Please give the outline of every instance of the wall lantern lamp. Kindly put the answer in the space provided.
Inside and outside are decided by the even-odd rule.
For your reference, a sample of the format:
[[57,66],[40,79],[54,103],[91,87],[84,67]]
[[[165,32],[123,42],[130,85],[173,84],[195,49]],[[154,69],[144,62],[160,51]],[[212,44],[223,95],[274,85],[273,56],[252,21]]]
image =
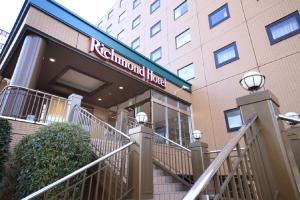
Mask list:
[[264,86],[265,82],[265,76],[258,72],[254,71],[250,71],[245,74],[244,75],[240,81],[241,86],[245,89],[251,92],[257,91],[258,90]]
[[193,136],[195,139],[196,140],[200,140],[203,134],[204,133],[199,130],[194,130],[193,132]]
[[137,113],[136,117],[136,121],[140,124],[144,125],[148,120],[147,114],[143,112],[138,112],[140,113]]
[[[296,120],[300,120],[300,117],[298,113],[292,112],[287,112],[287,113],[283,115],[286,117],[291,118]],[[298,124],[298,122],[289,122],[289,125],[294,125]]]

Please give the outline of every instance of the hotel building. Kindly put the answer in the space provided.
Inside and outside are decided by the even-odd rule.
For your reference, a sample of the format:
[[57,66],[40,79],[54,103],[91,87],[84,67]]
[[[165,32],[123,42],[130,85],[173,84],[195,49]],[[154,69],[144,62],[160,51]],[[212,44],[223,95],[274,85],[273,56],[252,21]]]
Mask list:
[[282,113],[290,111],[300,112],[300,81],[299,77],[300,71],[300,19],[299,14],[300,0],[262,0],[257,1],[249,0],[223,0],[219,1],[205,0],[118,0],[114,6],[99,20],[98,27],[138,52],[192,84],[191,103],[191,112],[193,129],[198,129],[204,132],[203,140],[208,142],[210,149],[221,149],[240,126],[241,122],[235,99],[247,93],[242,89],[238,83],[242,76],[249,71],[258,71],[266,76],[266,84],[264,89],[270,89],[280,100]]

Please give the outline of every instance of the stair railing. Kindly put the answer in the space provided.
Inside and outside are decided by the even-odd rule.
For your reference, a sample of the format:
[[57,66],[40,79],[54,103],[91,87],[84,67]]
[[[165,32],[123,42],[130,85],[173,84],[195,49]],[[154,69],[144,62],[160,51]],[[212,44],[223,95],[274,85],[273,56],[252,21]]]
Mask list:
[[188,192],[184,198],[184,200],[201,199],[245,199],[249,200],[256,199],[263,199],[261,193],[268,190],[264,187],[268,187],[265,169],[262,166],[262,156],[260,148],[259,149],[258,139],[261,133],[257,125],[257,116],[255,116],[244,126],[240,130],[235,137],[230,140],[216,158],[199,178]]
[[90,139],[90,143],[99,157],[111,152],[114,150],[119,148],[130,141],[130,137],[109,124],[101,120],[83,108],[79,106],[75,106],[73,110],[73,116],[71,121],[74,123],[79,125],[88,132]]
[[39,199],[88,199],[94,200],[119,199],[124,199],[133,189],[129,183],[128,167],[127,166],[129,157],[132,151],[128,150],[132,144],[133,146],[133,142],[129,142],[102,157],[83,167],[56,181],[22,199],[24,200]]
[[183,146],[157,133],[154,133],[153,138],[153,143],[152,152],[154,163],[158,165],[166,171],[170,173],[172,176],[176,178],[184,184],[189,187],[193,184],[193,176],[191,156],[191,150],[190,150]]

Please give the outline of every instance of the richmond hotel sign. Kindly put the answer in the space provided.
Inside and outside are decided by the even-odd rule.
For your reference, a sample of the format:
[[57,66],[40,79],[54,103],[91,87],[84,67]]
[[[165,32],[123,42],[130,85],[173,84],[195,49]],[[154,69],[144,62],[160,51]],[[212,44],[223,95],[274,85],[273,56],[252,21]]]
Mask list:
[[156,85],[162,88],[166,88],[166,79],[161,77],[157,75],[151,70],[143,66],[138,65],[126,59],[115,53],[114,49],[111,49],[105,46],[104,44],[97,40],[91,37],[90,42],[90,52],[94,52],[98,57],[105,60],[117,65],[119,67],[123,69],[124,69],[132,74],[145,80],[146,81]]

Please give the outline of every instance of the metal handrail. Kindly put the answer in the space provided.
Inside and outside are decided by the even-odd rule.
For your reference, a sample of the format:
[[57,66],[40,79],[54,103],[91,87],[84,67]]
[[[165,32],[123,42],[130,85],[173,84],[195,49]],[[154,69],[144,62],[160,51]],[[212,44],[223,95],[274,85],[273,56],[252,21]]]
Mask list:
[[133,142],[129,142],[129,143],[113,151],[98,159],[90,163],[79,169],[64,177],[58,180],[43,188],[37,191],[22,199],[23,200],[29,200],[42,194],[47,191],[64,182],[77,175],[94,166],[105,160],[113,155],[118,153],[135,143]]
[[170,143],[171,143],[176,146],[185,150],[189,152],[191,152],[191,150],[173,141],[155,132],[153,132],[153,134],[164,139]]
[[255,116],[246,124],[248,125],[244,125],[240,128],[239,133],[228,142],[223,149],[216,158],[199,178],[188,192],[183,199],[186,200],[196,199],[198,196],[206,187],[214,177],[215,175],[222,166],[223,164],[230,155],[230,154],[235,148],[238,143],[252,125],[255,121],[257,118],[257,116]]
[[280,114],[276,117],[281,120],[290,122],[298,124],[299,122],[300,124],[300,119],[297,119],[290,117],[285,116],[285,115]]

